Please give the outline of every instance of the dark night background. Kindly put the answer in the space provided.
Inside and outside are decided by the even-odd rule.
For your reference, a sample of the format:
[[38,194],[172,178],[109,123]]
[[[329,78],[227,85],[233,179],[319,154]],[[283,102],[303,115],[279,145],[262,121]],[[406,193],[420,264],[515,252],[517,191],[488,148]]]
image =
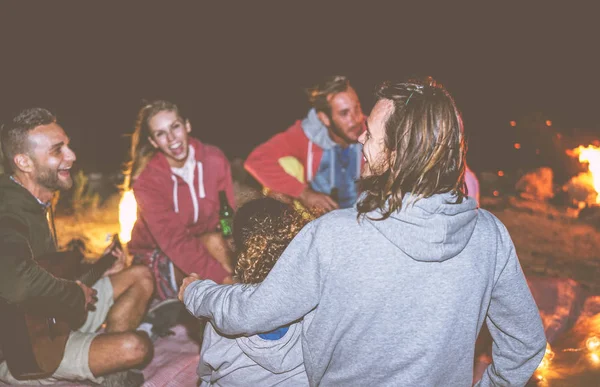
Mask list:
[[81,168],[87,171],[115,172],[125,160],[136,112],[144,99],[164,98],[178,103],[191,120],[194,136],[221,147],[229,157],[245,157],[252,147],[304,116],[308,108],[303,89],[327,74],[347,74],[357,90],[367,115],[373,104],[372,91],[381,80],[417,75],[431,75],[444,84],[453,95],[463,113],[469,141],[469,163],[476,172],[501,168],[507,163],[516,163],[512,148],[513,133],[508,122],[537,111],[557,128],[581,128],[600,134],[598,115],[600,83],[598,53],[600,44],[595,11],[574,6],[553,9],[544,4],[515,5],[511,7],[464,6],[459,9],[447,5],[419,7],[389,2],[339,2],[313,3],[279,2],[196,3],[170,2],[3,2],[0,6],[0,117],[4,120],[23,107],[40,106],[53,110],[71,138]]

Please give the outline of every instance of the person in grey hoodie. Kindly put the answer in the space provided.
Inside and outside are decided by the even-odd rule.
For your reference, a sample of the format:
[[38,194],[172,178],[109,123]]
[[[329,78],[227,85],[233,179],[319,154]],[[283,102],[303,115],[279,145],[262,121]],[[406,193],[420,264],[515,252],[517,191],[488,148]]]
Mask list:
[[[197,372],[201,380],[201,386],[217,385],[228,386],[308,386],[308,379],[304,368],[301,341],[302,321],[282,326],[273,331],[248,337],[228,337],[220,335],[210,324],[206,326],[200,354],[200,361]],[[300,213],[290,206],[272,198],[262,198],[248,202],[239,209],[234,218],[233,235],[236,249],[237,261],[235,269],[237,279],[247,286],[254,286],[264,279],[292,239],[309,220],[306,214]]]
[[377,91],[378,100],[368,119],[366,132],[360,138],[366,163],[360,183],[361,195],[355,208],[333,211],[308,224],[295,238],[259,287],[247,289],[239,285],[223,286],[192,276],[184,280],[180,293],[189,311],[198,316],[206,317],[224,334],[253,334],[274,329],[304,316],[302,342],[305,368],[311,386],[468,386],[472,384],[475,341],[485,321],[493,339],[493,363],[489,365],[478,385],[524,386],[544,356],[546,341],[539,313],[528,287],[509,234],[503,224],[489,212],[478,208],[475,201],[464,193],[465,147],[461,115],[448,92],[433,80],[426,82],[384,83]]

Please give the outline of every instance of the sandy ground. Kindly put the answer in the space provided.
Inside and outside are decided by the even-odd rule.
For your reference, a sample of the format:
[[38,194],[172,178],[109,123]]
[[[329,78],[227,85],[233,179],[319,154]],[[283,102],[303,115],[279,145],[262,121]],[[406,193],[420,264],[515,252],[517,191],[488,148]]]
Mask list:
[[560,209],[543,202],[536,202],[513,198],[496,199],[492,198],[482,198],[482,207],[488,209],[494,214],[505,224],[511,235],[523,268],[526,273],[540,274],[551,277],[573,278],[593,294],[600,294],[600,284],[597,280],[600,270],[600,232],[596,228],[577,219],[577,211],[569,208]]

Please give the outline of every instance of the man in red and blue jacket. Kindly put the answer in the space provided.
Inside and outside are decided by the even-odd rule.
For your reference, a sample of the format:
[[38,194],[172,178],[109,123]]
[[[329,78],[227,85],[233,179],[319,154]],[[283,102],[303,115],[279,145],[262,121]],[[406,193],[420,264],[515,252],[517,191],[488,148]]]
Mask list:
[[334,76],[326,79],[320,84],[309,90],[309,98],[312,108],[304,119],[296,121],[289,129],[276,135],[252,151],[245,163],[246,170],[266,188],[277,196],[292,200],[297,200],[307,208],[319,208],[326,211],[353,206],[357,198],[356,182],[359,178],[363,161],[362,146],[356,141],[365,129],[365,119],[358,96],[346,77]]

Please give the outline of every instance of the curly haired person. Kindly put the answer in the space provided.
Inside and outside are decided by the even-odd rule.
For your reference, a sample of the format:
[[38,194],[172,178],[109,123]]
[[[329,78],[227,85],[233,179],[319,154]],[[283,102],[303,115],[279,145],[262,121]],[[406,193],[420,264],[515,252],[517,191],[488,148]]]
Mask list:
[[[308,381],[304,367],[301,343],[302,322],[295,322],[280,327],[269,332],[247,337],[234,337],[220,335],[209,323],[205,329],[198,370],[202,386],[216,383],[220,385],[237,386],[259,385],[264,386],[280,385],[291,386],[308,386]],[[247,287],[251,287],[262,282],[274,266],[289,243],[308,221],[308,217],[289,206],[272,198],[262,198],[248,202],[239,209],[234,219],[233,236],[236,249],[237,262],[235,268],[236,279]],[[264,305],[264,307],[277,307],[274,305]]]

